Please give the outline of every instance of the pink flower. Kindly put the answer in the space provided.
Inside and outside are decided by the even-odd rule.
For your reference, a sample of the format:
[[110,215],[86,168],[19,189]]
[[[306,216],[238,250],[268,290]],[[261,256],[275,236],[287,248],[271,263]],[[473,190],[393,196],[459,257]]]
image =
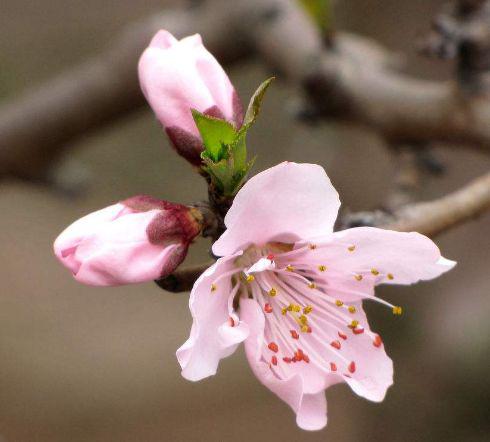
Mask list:
[[238,128],[242,125],[243,115],[241,102],[224,70],[213,56],[203,45],[200,35],[189,36],[179,41],[167,31],[161,30],[155,36],[141,58],[139,64],[139,74],[142,90],[160,122],[164,127],[178,153],[195,165],[199,165],[201,161],[200,154],[203,149],[201,137],[192,117],[191,109],[231,122]]
[[186,256],[188,247],[193,239],[201,230],[200,220],[195,210],[185,206],[144,196],[136,196],[88,215],[76,221],[60,234],[54,244],[54,251],[61,263],[71,270],[75,279],[86,284],[100,286],[110,286],[148,281],[164,277],[173,272]]
[[190,302],[193,324],[189,339],[177,352],[184,378],[196,381],[215,374],[220,359],[232,354],[240,342],[244,342],[247,358],[254,373],[262,383],[283,400],[296,412],[298,426],[308,430],[320,430],[327,422],[324,390],[334,384],[345,382],[359,395],[373,401],[382,401],[393,380],[392,362],[385,352],[381,338],[370,329],[361,302],[367,298],[389,306],[397,315],[402,309],[374,296],[374,287],[379,284],[409,284],[434,278],[451,269],[456,263],[442,258],[436,245],[428,238],[417,233],[403,233],[367,227],[355,228],[333,233],[333,227],[340,204],[338,195],[321,166],[307,164],[283,163],[252,177],[238,193],[225,219],[227,229],[213,246],[213,253],[222,257],[197,280],[191,293]]

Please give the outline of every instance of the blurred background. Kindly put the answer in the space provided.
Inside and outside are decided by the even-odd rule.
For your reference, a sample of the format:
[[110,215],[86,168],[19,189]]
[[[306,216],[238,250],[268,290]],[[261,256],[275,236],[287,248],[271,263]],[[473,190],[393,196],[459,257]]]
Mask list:
[[[174,154],[148,107],[137,114],[73,144],[60,167],[69,171],[83,166],[89,176],[87,189],[76,197],[61,196],[44,187],[15,181],[1,182],[0,195],[0,442],[165,441],[420,441],[489,441],[490,427],[488,408],[490,398],[489,363],[490,308],[489,281],[490,218],[488,214],[436,238],[445,256],[459,262],[455,270],[435,281],[399,289],[380,288],[380,295],[397,305],[402,305],[406,313],[400,319],[379,306],[369,305],[372,328],[381,334],[395,365],[395,383],[382,404],[373,404],[357,397],[344,384],[328,390],[329,423],[325,430],[311,434],[297,429],[292,411],[254,379],[241,350],[222,362],[217,376],[195,384],[182,379],[174,351],[187,339],[191,324],[187,294],[166,294],[152,283],[116,288],[95,288],[79,285],[54,259],[51,242],[68,224],[85,214],[129,196],[144,193],[170,200],[189,203],[206,197],[206,187],[183,159]],[[0,8],[0,99],[7,101],[104,49],[124,26],[179,2],[156,0],[2,0]],[[354,210],[375,209],[393,176],[393,161],[378,135],[366,129],[326,122],[312,128],[293,121],[290,108],[297,91],[278,80],[268,93],[259,121],[250,134],[249,148],[259,156],[254,173],[286,159],[323,164],[338,190],[344,206]],[[415,53],[416,39],[430,28],[430,19],[444,2],[433,0],[346,0],[337,3],[335,27],[373,37],[407,57],[406,71],[424,78],[449,79],[452,63],[428,61]],[[423,198],[433,198],[455,189],[489,169],[490,159],[469,149],[453,149],[437,146],[436,153],[448,169],[442,177],[431,179]],[[236,64],[228,72],[245,103],[257,85],[270,74],[257,61]],[[208,243],[203,240],[193,249],[188,262],[198,262],[206,256]]]

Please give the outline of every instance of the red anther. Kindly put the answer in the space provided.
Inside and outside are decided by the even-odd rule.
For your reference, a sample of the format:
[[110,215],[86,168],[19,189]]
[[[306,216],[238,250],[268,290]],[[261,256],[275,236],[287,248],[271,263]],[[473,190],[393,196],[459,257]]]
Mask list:
[[296,361],[300,362],[299,361],[303,360],[304,356],[303,350],[299,349],[295,352],[294,356],[296,360]]
[[379,335],[375,335],[374,342],[373,340],[373,345],[376,347],[381,347],[382,343],[382,340],[380,336]]
[[353,361],[349,364],[348,369],[350,373],[354,373],[356,370],[356,365],[354,361]]
[[341,349],[341,343],[337,340],[330,342],[330,344],[331,346],[339,350]]
[[356,335],[364,333],[364,328],[356,328],[352,330],[355,335],[356,333]]
[[346,335],[343,333],[339,331],[338,334],[338,336],[344,340],[348,339],[347,338],[347,335]]
[[274,254],[268,254],[267,257],[268,260],[273,261],[275,257]]
[[330,368],[332,372],[333,372],[337,371],[337,367],[335,363],[334,362],[330,362]]
[[307,326],[307,333],[312,333],[312,329],[311,326]]
[[302,359],[303,359],[304,362],[309,363],[310,361],[309,357],[305,354],[304,354]]
[[267,313],[272,313],[273,309],[271,305],[268,303],[266,303],[264,307],[264,311]]
[[290,360],[294,363],[298,362],[298,360],[296,356],[295,354],[292,359]]
[[278,362],[277,359],[278,358],[274,355],[273,357],[272,355],[271,361],[272,365],[276,366]]
[[268,344],[268,348],[272,351],[276,353],[278,352],[278,345],[274,342],[272,342]]
[[299,334],[294,330],[290,330],[291,336],[294,339],[299,339]]
[[229,317],[228,322],[228,323],[230,327],[234,327],[235,326],[235,322],[233,318],[231,317]]
[[289,357],[283,357],[283,361],[287,363],[291,363],[292,361],[293,360]]

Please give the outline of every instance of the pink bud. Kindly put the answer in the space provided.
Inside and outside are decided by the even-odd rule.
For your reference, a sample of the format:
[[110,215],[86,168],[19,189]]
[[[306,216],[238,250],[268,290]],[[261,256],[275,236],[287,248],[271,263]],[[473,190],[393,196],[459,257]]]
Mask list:
[[242,105],[234,88],[224,70],[215,58],[203,45],[200,35],[189,36],[179,41],[167,31],[161,30],[154,37],[149,46],[144,52],[139,63],[139,77],[142,90],[157,117],[165,129],[177,152],[194,165],[199,165],[201,161],[200,154],[203,149],[202,140],[192,117],[191,109],[229,121],[238,128],[242,125],[243,119]]
[[174,271],[186,256],[189,244],[200,232],[202,226],[200,213],[195,209],[146,196],[136,196],[88,215],[76,221],[60,234],[54,244],[54,251],[61,263],[71,270],[75,279],[85,284],[101,286],[110,286],[134,283],[152,280],[167,276]]

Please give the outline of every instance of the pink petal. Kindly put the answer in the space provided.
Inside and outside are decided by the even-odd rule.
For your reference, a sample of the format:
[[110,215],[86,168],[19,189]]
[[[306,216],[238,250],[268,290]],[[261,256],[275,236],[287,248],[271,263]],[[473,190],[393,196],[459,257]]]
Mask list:
[[[422,280],[429,280],[437,277],[453,268],[456,263],[442,258],[438,247],[429,238],[416,232],[406,233],[368,227],[359,227],[337,232],[330,236],[324,241],[318,240],[316,249],[308,252],[308,263],[324,263],[332,270],[331,274],[344,274],[348,285],[354,289],[357,285],[353,275],[363,275],[362,284],[358,284],[359,291],[363,291],[363,285],[375,285],[383,283],[398,284],[412,284]],[[324,277],[328,279],[329,275],[327,270]]]
[[[231,276],[224,276],[215,283],[219,277],[235,269],[234,259],[242,253],[221,258],[201,275],[194,285],[190,298],[189,305],[193,318],[193,323],[189,339],[177,350],[177,357],[182,369],[182,375],[189,380],[196,381],[216,373],[219,361],[233,353],[239,343],[243,341],[248,336],[249,330],[247,324],[241,322],[233,311],[232,303],[233,291]],[[215,291],[212,290],[212,284],[215,284]]]
[[142,90],[161,123],[168,128],[177,127],[199,137],[199,133],[191,115],[191,108],[204,112],[211,108],[217,106],[226,119],[232,121],[234,116],[233,109],[233,103],[235,91],[230,81],[221,66],[202,44],[201,37],[197,35],[191,36],[179,41],[175,40],[167,31],[160,31],[143,54],[139,63],[139,74]]
[[238,193],[231,208],[225,218],[226,231],[213,246],[213,252],[220,257],[245,248],[250,244],[262,244],[271,241],[294,242],[301,238],[307,238],[331,233],[340,204],[338,195],[323,168],[317,165],[285,162],[260,173],[250,179]]
[[271,370],[267,361],[263,361],[263,351],[265,321],[264,316],[256,301],[248,299],[241,299],[240,304],[241,319],[250,326],[250,334],[245,342],[245,351],[252,370],[262,384],[268,388],[291,407],[296,413],[298,426],[306,430],[319,430],[326,426],[327,420],[327,409],[325,396],[323,391],[312,394],[305,393],[303,376],[297,374],[281,379]]

